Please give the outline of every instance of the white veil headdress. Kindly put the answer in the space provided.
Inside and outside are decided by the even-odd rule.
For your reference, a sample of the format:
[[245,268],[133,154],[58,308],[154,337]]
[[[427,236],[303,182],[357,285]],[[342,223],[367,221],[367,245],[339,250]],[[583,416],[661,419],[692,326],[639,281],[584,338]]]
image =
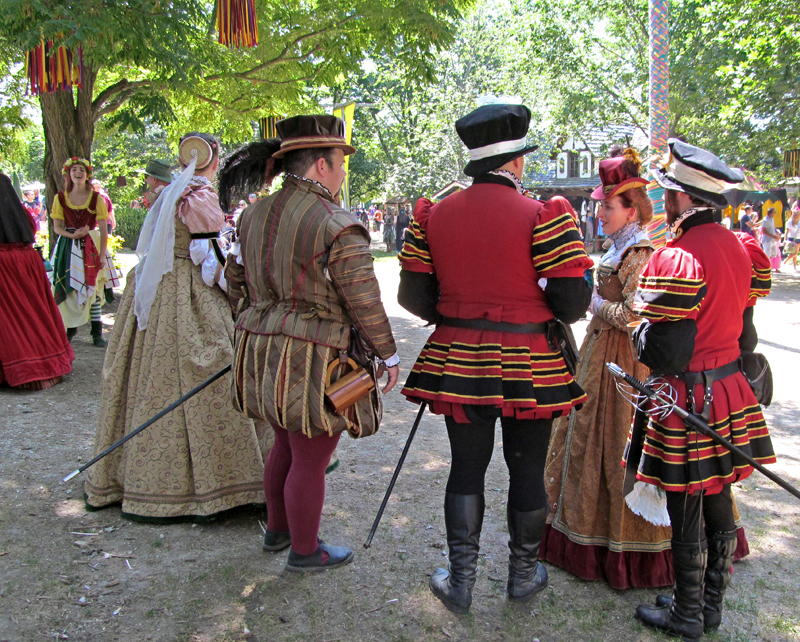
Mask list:
[[196,153],[191,162],[177,179],[163,189],[148,213],[139,236],[136,253],[140,260],[135,269],[134,311],[136,315],[139,330],[145,330],[148,322],[150,310],[163,275],[173,270],[173,255],[175,239],[175,219],[177,203],[194,176],[197,159]]

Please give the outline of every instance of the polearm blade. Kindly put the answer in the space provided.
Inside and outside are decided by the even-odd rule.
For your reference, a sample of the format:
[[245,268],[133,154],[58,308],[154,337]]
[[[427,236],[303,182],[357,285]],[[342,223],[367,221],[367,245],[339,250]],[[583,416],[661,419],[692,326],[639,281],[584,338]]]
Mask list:
[[364,548],[369,548],[377,529],[403,464],[422,417],[427,406],[427,402],[422,402],[416,418],[390,482],[383,500],[368,536],[364,544]]
[[[800,491],[789,483],[768,469],[720,435],[701,419],[675,404],[671,404],[671,411],[676,413],[684,422],[703,435],[745,460],[748,464],[800,500]],[[617,364],[607,362],[606,367],[614,376],[622,379],[642,394],[652,400],[659,400],[657,393],[651,388],[639,380],[623,371]]]
[[151,425],[170,412],[229,372],[233,366],[229,364],[211,377],[188,392],[133,431],[126,435],[107,449],[71,473],[62,480],[63,484],[87,469]]

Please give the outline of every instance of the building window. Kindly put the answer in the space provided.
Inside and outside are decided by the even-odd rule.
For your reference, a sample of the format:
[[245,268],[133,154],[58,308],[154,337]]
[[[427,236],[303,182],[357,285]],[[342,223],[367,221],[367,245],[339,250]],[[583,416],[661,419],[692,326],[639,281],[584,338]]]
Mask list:
[[570,178],[580,177],[580,159],[579,154],[574,152],[569,152],[569,170],[568,174]]

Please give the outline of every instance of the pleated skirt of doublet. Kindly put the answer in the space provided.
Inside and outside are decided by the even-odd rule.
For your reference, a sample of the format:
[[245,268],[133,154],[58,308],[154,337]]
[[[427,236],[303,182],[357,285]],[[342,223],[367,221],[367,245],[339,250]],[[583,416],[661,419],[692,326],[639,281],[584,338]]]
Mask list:
[[[210,385],[90,469],[85,488],[87,505],[93,509],[121,502],[123,516],[155,521],[185,517],[207,518],[238,506],[264,503],[263,484],[264,461],[275,439],[271,427],[260,422],[256,425],[234,409],[230,397],[230,373]],[[138,332],[133,308],[135,271],[130,271],[105,359],[99,423],[94,450],[97,454],[233,361],[233,321],[227,300],[219,286],[209,287],[202,281],[200,269],[187,258],[175,257],[173,270],[162,277],[145,331]],[[188,248],[188,234],[176,237],[176,255],[183,239]]]
[[67,339],[62,319],[53,297],[41,256],[28,243],[0,244],[0,353],[0,384],[6,383],[10,386],[33,390],[41,390],[59,382],[63,376],[71,372],[74,358],[73,350]]
[[[234,405],[249,417],[257,418],[282,427],[292,432],[300,432],[312,438],[323,434],[334,435],[346,430],[351,437],[369,436],[378,431],[383,409],[381,393],[375,390],[358,401],[342,415],[338,414],[324,399],[327,368],[331,361],[338,358],[338,349],[281,334],[265,335],[237,330],[236,335],[233,390]],[[332,457],[329,472],[339,459]],[[339,378],[337,369],[332,381]]]
[[429,338],[417,359],[401,393],[414,402],[429,401],[433,413],[454,415],[453,405],[471,404],[500,407],[503,415],[524,419],[546,418],[567,414],[575,406],[587,400],[585,394],[568,371],[560,354],[550,351],[544,334],[519,334],[439,326]]
[[[747,462],[701,434],[686,429],[681,420],[673,413],[662,419],[650,419],[638,471],[638,478],[670,491],[700,490],[746,479],[754,470]],[[707,423],[721,436],[763,465],[775,463],[776,459],[767,426],[761,408],[743,374],[737,373],[714,382],[712,387],[713,403]],[[686,409],[686,385],[682,379],[670,376],[666,378],[677,391],[677,405]],[[697,413],[703,406],[703,386],[694,386],[694,402]]]
[[[616,390],[614,379],[604,366],[607,361],[616,363],[642,381],[649,375],[649,370],[634,358],[630,336],[594,316],[580,350],[581,359],[576,376],[578,383],[587,391],[588,400],[580,410],[554,421],[545,472],[545,482],[550,510],[539,557],[585,580],[605,580],[616,589],[670,586],[674,580],[670,547],[671,528],[655,526],[632,512],[625,502],[622,492],[625,471],[621,463],[633,415],[633,408]],[[748,554],[747,542],[740,527],[736,560]]]

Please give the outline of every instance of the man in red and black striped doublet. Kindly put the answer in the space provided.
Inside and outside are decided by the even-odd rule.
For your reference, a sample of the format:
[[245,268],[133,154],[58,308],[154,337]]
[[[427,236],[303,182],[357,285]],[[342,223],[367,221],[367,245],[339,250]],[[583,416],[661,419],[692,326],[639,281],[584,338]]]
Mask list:
[[547,512],[543,473],[552,420],[580,406],[587,397],[568,369],[560,349],[548,342],[546,332],[566,332],[555,322],[573,323],[587,311],[592,289],[584,274],[594,266],[585,251],[569,204],[564,198],[545,203],[528,198],[521,182],[524,155],[535,148],[525,143],[531,113],[522,105],[490,105],[479,108],[456,122],[457,132],[468,147],[471,161],[463,171],[475,179],[472,186],[435,204],[420,198],[400,256],[401,269],[400,303],[415,314],[437,325],[414,364],[402,393],[414,403],[426,402],[434,413],[444,415],[452,454],[444,505],[450,555],[450,569],[437,569],[429,579],[432,592],[448,609],[462,614],[469,609],[476,575],[480,535],[484,511],[484,477],[493,451],[495,422],[499,417],[503,432],[503,448],[509,472],[507,515],[510,538],[508,598],[523,603],[547,586],[547,571],[538,561],[538,552]]
[[[583,278],[584,272],[592,267],[570,212],[518,194],[512,185],[481,182],[434,205],[425,199],[419,200],[400,260],[403,271],[436,275],[440,293],[436,310],[442,317],[485,320],[513,324],[543,323],[555,318],[539,279]],[[458,423],[469,423],[464,406],[488,406],[498,409],[498,416],[526,419],[549,419],[565,414],[587,398],[568,371],[560,352],[551,350],[543,333],[527,334],[439,325],[424,346],[402,391],[411,401],[427,401],[433,412],[454,417]]]
[[[717,223],[717,209],[727,205],[722,192],[743,179],[742,171],[730,168],[711,153],[672,138],[666,165],[653,169],[654,177],[665,189],[666,221],[675,228],[675,238],[654,253],[640,276],[634,309],[644,320],[634,334],[640,360],[657,375],[664,376],[677,392],[677,405],[702,418],[717,433],[764,465],[776,461],[761,407],[738,362],[743,351],[754,351],[758,338],[753,323],[753,304],[771,290],[770,262],[761,248],[748,235],[734,234]],[[655,606],[640,605],[636,615],[645,624],[690,641],[721,625],[722,604],[737,543],[730,484],[749,476],[753,469],[746,461],[686,426],[674,412],[664,418],[650,417],[643,440],[634,426],[625,456],[630,470],[636,470],[636,480],[664,489],[672,530],[672,550],[676,582],[672,599],[660,598]]]

